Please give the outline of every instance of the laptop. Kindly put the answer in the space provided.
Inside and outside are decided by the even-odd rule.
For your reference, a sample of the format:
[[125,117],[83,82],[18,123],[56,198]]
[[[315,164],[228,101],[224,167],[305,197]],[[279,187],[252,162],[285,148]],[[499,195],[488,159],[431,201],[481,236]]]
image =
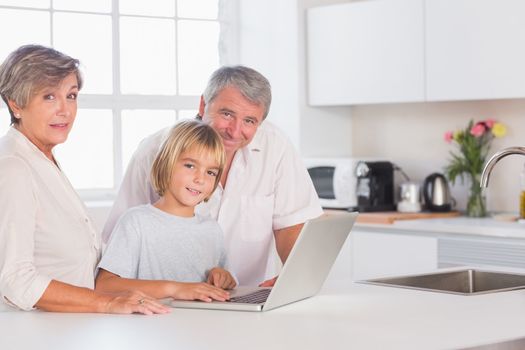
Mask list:
[[357,216],[357,212],[326,215],[306,222],[280,273],[279,277],[272,288],[239,286],[230,292],[230,300],[225,302],[215,301],[210,302],[196,301],[170,300],[167,305],[179,308],[189,308],[212,309],[239,311],[266,311],[313,296],[319,291],[351,230]]

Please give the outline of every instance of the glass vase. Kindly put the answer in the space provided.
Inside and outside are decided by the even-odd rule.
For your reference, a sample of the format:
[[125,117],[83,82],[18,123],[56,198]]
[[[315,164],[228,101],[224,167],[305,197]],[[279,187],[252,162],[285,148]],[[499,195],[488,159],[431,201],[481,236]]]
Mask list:
[[481,174],[475,173],[477,174],[470,174],[471,184],[468,197],[466,214],[470,217],[484,217],[487,215],[486,206],[486,199],[480,186]]

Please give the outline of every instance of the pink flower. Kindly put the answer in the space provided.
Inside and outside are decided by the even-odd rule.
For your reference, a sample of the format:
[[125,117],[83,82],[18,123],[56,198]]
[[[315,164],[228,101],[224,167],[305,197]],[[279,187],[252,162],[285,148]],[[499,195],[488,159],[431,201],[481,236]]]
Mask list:
[[484,121],[485,125],[490,129],[492,129],[492,128],[496,122],[496,121],[492,119],[488,119]]
[[485,131],[485,126],[482,124],[484,123],[477,123],[471,128],[470,133],[472,135],[475,137],[479,137],[483,135]]
[[451,131],[447,131],[444,136],[444,138],[447,143],[451,143],[453,139],[453,132]]

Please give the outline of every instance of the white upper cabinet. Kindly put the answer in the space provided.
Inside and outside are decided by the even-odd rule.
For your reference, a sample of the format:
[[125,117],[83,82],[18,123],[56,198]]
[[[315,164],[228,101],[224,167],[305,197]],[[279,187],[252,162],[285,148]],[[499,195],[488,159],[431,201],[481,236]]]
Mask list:
[[315,106],[368,104],[377,103],[521,98],[525,97],[525,0],[369,0],[309,9],[308,13],[307,32],[309,95],[310,104]]
[[308,9],[307,17],[307,34],[309,103],[315,106],[361,104],[424,101],[424,63],[423,2],[419,0],[373,0]]
[[525,1],[521,0],[426,0],[426,64],[427,100],[431,101],[515,98],[525,96]]

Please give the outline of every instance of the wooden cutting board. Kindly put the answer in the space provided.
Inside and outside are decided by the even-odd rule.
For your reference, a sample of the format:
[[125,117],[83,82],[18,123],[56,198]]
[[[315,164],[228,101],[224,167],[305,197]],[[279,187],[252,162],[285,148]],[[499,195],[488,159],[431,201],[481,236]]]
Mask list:
[[445,212],[441,213],[435,212],[427,212],[407,213],[397,212],[391,211],[393,212],[372,212],[360,213],[357,218],[357,223],[378,224],[391,224],[398,220],[430,219],[437,218],[446,218],[459,216],[461,214],[457,211]]

